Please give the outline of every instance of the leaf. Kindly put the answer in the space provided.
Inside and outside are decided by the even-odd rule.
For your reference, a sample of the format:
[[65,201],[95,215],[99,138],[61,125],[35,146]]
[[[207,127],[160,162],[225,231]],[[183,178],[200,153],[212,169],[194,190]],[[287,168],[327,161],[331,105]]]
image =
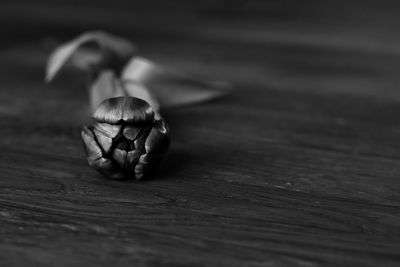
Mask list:
[[110,70],[105,70],[100,73],[97,78],[90,86],[89,91],[89,95],[90,103],[92,111],[95,111],[100,103],[102,103],[105,99],[122,96],[130,96],[134,97],[139,98],[146,101],[153,109],[157,114],[159,110],[159,103],[154,97],[143,85],[133,82],[124,82],[119,79],[115,76],[114,72]]
[[50,56],[47,65],[45,82],[50,82],[60,70],[79,50],[83,45],[94,44],[96,48],[88,48],[85,50],[82,49],[79,54],[75,59],[73,63],[79,68],[87,70],[99,70],[103,68],[110,68],[115,69],[122,66],[135,54],[136,50],[135,46],[128,40],[100,31],[94,31],[85,33],[57,48]]
[[[68,61],[80,69],[91,72],[94,81],[89,86],[89,95],[91,107],[94,111],[102,101],[108,98],[120,96],[130,96],[140,98],[148,102],[158,115],[159,109],[196,103],[212,99],[228,93],[230,88],[230,84],[219,82],[206,82],[177,71],[163,67],[141,57],[133,57],[136,52],[135,46],[128,40],[100,31],[94,31],[85,33],[57,48],[49,57],[46,72],[46,81],[50,82]],[[115,76],[121,73],[121,77]]]
[[100,103],[101,103],[106,99],[115,97],[124,96],[125,92],[120,80],[116,78],[114,73],[110,70],[105,70],[100,73],[95,81],[90,85],[89,90],[89,97],[91,109],[93,111],[95,111]]
[[196,79],[180,72],[163,67],[141,57],[136,57],[131,59],[122,72],[121,79],[127,82],[131,81],[138,84],[142,84],[157,100],[161,108],[181,106],[206,101],[227,94],[231,88],[229,84],[222,82],[207,82]]
[[157,114],[159,112],[160,106],[158,101],[148,89],[143,85],[142,84],[130,81],[122,81],[122,84],[124,88],[125,91],[125,95],[134,97],[139,98],[146,101],[152,108]]
[[[101,51],[98,50],[100,49],[95,49],[85,48],[84,45],[80,47],[71,55],[71,56],[69,60],[66,62],[71,62],[72,65],[81,70],[88,72],[96,66],[100,66],[102,60]],[[96,69],[100,69],[99,67]]]

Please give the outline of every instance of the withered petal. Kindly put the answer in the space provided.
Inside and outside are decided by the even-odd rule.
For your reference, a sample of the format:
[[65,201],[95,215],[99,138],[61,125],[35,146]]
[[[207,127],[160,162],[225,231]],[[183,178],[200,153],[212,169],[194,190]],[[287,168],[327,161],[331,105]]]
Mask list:
[[126,126],[123,130],[123,134],[125,137],[126,138],[133,141],[134,140],[136,139],[142,129],[141,127],[130,126]]
[[84,126],[81,133],[82,141],[83,139],[85,149],[87,156],[88,161],[93,161],[98,159],[102,157],[102,151],[95,139],[93,134],[91,130],[86,126]]
[[139,158],[138,164],[135,167],[134,171],[135,175],[135,179],[138,180],[142,180],[145,178],[146,174],[147,167],[146,169],[147,161],[147,156],[148,155],[144,154]]
[[127,154],[125,163],[128,168],[129,168],[129,172],[133,171],[133,169],[137,163],[139,159],[140,155],[140,151],[138,150],[131,150],[133,151],[129,151]]
[[162,153],[166,152],[170,144],[170,140],[169,129],[164,120],[165,119],[160,119],[155,122],[151,131],[146,140],[145,145],[145,149],[147,153],[157,152],[158,153]]
[[141,99],[133,97],[126,97],[126,98],[123,109],[123,120],[127,123],[135,123],[142,122],[146,123],[146,122],[150,123],[153,122],[154,118],[154,112],[153,110],[147,102]]
[[137,98],[131,97],[118,97],[106,99],[102,102],[94,113],[93,117],[96,121],[101,123],[103,122],[111,124],[117,124],[123,121],[127,123],[150,122],[154,121],[154,112],[150,106],[146,101]]
[[114,149],[112,153],[112,157],[115,161],[121,168],[125,168],[125,164],[127,153],[126,151],[117,148],[115,149]]
[[136,149],[141,149],[139,150],[145,151],[145,143],[147,138],[151,131],[153,126],[151,124],[150,126],[144,127],[143,127],[138,135],[134,141],[134,142]]
[[[101,120],[92,127],[85,127],[82,132],[82,137],[84,141],[88,157],[88,163],[100,172],[109,177],[115,179],[127,178],[129,176],[138,180],[146,178],[155,168],[170,145],[169,129],[164,120],[161,118],[154,119],[154,113],[145,101],[139,99],[127,97],[106,100],[95,113],[94,117]],[[102,112],[109,112],[113,108],[120,111],[113,111],[109,114],[101,115]],[[121,119],[117,120],[116,116],[120,116]]]
[[100,158],[89,163],[90,167],[91,166],[95,169],[109,178],[114,179],[125,179],[126,177],[125,173],[111,160],[106,158]]
[[122,119],[123,115],[123,111],[124,101],[125,97],[119,97],[115,98],[110,98],[105,100],[100,104],[95,112],[94,111],[93,117],[96,121],[101,123],[104,122],[111,124],[115,124],[119,123]]
[[155,169],[155,168],[160,161],[161,159],[161,155],[159,154],[153,154],[147,153],[149,154],[143,154],[139,159],[134,171],[136,180],[142,180],[151,174]]
[[95,128],[102,132],[106,135],[110,137],[110,138],[114,138],[117,136],[121,129],[121,125],[113,125],[106,123],[95,123],[94,128]]
[[102,132],[94,128],[93,131],[94,134],[100,147],[103,149],[104,153],[108,154],[110,152],[112,145],[112,139],[113,138],[109,137]]
[[96,141],[92,132],[88,127],[84,126],[81,135],[83,140],[88,162],[90,166],[107,176],[113,179],[124,179],[125,175],[111,160],[103,157],[101,149]]

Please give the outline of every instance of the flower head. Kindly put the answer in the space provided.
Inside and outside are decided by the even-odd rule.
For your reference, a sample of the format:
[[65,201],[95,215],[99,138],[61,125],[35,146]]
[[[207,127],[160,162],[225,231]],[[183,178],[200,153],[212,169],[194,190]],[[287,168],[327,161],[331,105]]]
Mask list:
[[117,97],[104,100],[99,106],[93,115],[93,117],[96,122],[93,126],[84,127],[81,133],[87,156],[88,163],[97,170],[108,177],[114,179],[134,178],[140,180],[148,176],[158,163],[168,148],[170,143],[169,130],[165,122],[162,118],[155,119],[154,111],[146,101],[132,97]]

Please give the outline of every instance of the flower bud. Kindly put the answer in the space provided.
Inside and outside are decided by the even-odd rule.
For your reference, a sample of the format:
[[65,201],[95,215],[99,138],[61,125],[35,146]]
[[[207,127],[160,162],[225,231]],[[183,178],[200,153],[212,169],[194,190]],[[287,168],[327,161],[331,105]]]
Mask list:
[[104,100],[99,106],[93,115],[93,117],[96,122],[93,126],[84,127],[81,133],[87,156],[88,164],[109,178],[116,179],[133,178],[139,180],[143,179],[151,173],[157,165],[168,148],[170,143],[169,130],[165,122],[162,118],[155,119],[155,113],[146,101],[132,97],[117,97]]

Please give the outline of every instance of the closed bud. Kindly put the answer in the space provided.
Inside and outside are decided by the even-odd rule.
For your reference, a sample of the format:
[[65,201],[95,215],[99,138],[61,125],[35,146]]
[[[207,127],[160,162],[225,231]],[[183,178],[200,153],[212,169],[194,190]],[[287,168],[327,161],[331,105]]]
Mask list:
[[148,176],[155,168],[168,148],[170,142],[169,131],[167,126],[162,118],[156,118],[153,110],[146,101],[132,97],[118,97],[107,99],[101,103],[93,115],[93,117],[96,122],[93,126],[84,127],[82,131],[82,136],[87,156],[88,164],[106,176],[113,179],[120,179],[131,178],[140,180]]

